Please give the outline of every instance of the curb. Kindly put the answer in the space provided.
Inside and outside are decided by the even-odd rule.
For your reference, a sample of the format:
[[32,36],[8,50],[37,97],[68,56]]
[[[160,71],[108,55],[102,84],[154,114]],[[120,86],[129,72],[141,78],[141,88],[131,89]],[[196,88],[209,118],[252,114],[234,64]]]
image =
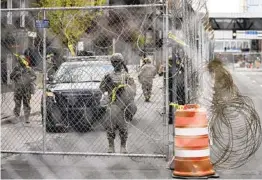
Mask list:
[[[7,115],[3,118],[2,116],[1,119],[1,125],[10,124],[10,122],[7,122],[15,119],[15,116],[13,115]],[[38,115],[39,115],[42,113],[39,111],[33,113],[32,114],[31,112],[30,117]],[[24,116],[19,116],[22,118],[24,118]]]
[[233,71],[238,72],[262,72],[262,69],[246,69],[242,68],[244,69],[238,68],[234,68],[236,69],[232,69]]

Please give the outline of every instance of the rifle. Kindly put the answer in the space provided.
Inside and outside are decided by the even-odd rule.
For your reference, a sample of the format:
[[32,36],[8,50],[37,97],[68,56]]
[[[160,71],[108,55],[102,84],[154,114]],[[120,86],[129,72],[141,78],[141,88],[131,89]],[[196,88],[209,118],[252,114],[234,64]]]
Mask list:
[[124,62],[122,62],[122,64],[124,68],[124,69],[128,74],[128,69]]

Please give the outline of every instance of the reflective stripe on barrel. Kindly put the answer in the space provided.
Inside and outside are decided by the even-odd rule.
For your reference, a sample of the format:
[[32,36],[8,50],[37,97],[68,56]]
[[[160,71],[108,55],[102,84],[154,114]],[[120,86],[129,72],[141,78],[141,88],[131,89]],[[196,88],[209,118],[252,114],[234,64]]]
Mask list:
[[210,153],[209,149],[204,149],[202,150],[176,150],[175,155],[175,157],[183,157],[187,158],[191,157],[189,158],[194,157],[192,158],[197,157],[207,157],[211,154]]
[[176,135],[181,136],[192,136],[196,135],[194,136],[207,135],[208,133],[208,128],[206,127],[202,128],[175,128],[175,131]]
[[186,150],[190,149],[194,150],[195,149],[207,149],[209,141],[208,139],[208,135],[204,135],[202,136],[175,136],[175,148],[178,149],[186,149]]
[[198,112],[194,111],[190,110],[192,111],[177,111],[176,114],[175,127],[185,128],[186,127],[207,127],[207,120],[206,113],[204,112]]

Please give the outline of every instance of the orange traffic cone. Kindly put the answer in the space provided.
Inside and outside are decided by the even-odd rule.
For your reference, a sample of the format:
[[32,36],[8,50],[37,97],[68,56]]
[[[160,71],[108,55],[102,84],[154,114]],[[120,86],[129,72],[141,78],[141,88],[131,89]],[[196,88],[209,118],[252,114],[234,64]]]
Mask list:
[[175,147],[173,178],[188,178],[197,177],[206,178],[210,177],[217,178],[219,177],[215,172],[211,163],[210,158],[209,140],[208,133],[208,123],[207,119],[206,110],[199,107],[199,105],[190,104],[176,110],[175,123],[174,127],[175,129]]

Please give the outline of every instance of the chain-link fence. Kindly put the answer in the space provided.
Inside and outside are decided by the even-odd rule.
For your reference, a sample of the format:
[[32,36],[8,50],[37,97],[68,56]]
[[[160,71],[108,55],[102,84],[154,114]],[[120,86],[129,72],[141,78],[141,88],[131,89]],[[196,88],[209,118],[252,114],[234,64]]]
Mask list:
[[[214,42],[214,32],[209,23],[208,12],[206,4],[206,1],[190,1],[182,0],[180,1],[172,1],[170,15],[171,25],[170,43],[172,48],[170,54],[172,54],[172,59],[170,56],[170,64],[172,64],[172,68],[170,68],[170,74],[172,74],[170,80],[172,81],[170,86],[172,87],[170,92],[172,101],[182,105],[190,103],[198,103],[204,106],[206,105],[199,98],[205,96],[204,91],[206,89],[204,85],[207,79],[202,76],[206,70],[205,68],[209,60],[213,58]],[[173,115],[173,109],[169,112]]]
[[[204,80],[199,76],[204,64],[212,57],[212,32],[210,32],[205,1],[191,1],[181,0],[163,4],[134,5],[130,6],[102,6],[59,8],[30,8],[22,10],[1,10],[1,42],[2,94],[1,113],[12,123],[7,123],[2,126],[1,147],[2,152],[56,154],[111,155],[106,152],[125,152],[127,146],[128,156],[135,156],[166,157],[168,153],[168,147],[173,140],[172,134],[167,123],[172,122],[174,111],[169,105],[170,102],[181,104],[199,102],[198,95],[204,88]],[[115,76],[114,69],[119,69],[110,62],[112,53],[122,53],[123,57],[121,77]],[[151,59],[151,66],[143,61],[144,57]],[[35,91],[30,93],[34,86]],[[19,108],[23,103],[23,109]]]
[[[159,66],[165,61],[163,53],[163,38],[158,34],[164,34],[163,5],[137,5],[133,6],[106,6],[78,8],[29,8],[25,10],[1,10],[1,27],[2,31],[1,38],[2,97],[1,108],[2,117],[6,117],[9,121],[2,126],[1,147],[1,152],[34,153],[104,155],[108,152],[125,153],[126,149],[129,155],[139,156],[166,157],[168,132],[166,123],[164,98],[165,88],[162,76],[156,74]],[[151,81],[151,75],[145,75],[145,81],[138,78],[141,71],[147,71],[140,66],[144,55],[150,57],[152,66],[157,67],[152,75],[156,77]],[[111,65],[110,58],[113,53],[122,53],[123,59],[121,73],[112,73],[119,67]],[[8,21],[11,11],[13,22]],[[156,10],[162,13],[155,14]],[[21,14],[26,17],[21,19]],[[21,24],[16,22],[23,21]]]

